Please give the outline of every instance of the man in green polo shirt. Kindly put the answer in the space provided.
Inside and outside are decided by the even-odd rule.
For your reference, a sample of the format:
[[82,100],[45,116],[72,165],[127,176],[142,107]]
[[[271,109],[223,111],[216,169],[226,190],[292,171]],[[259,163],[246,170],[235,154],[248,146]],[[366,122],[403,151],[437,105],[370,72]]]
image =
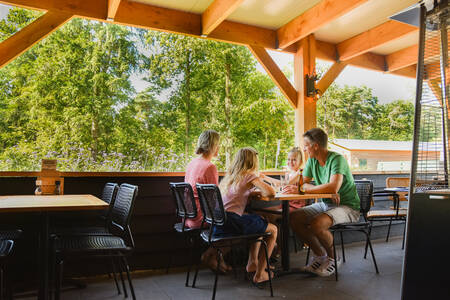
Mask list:
[[[303,183],[300,189],[306,193],[317,193],[338,194],[334,199],[325,199],[320,202],[301,208],[291,213],[290,218],[291,227],[298,236],[309,245],[313,252],[314,256],[311,262],[304,269],[321,276],[328,276],[334,274],[333,236],[329,230],[331,226],[341,223],[358,222],[360,215],[360,202],[354,181],[347,162],[343,156],[327,149],[328,136],[322,129],[314,128],[304,133],[304,150],[309,158],[303,172]],[[309,183],[314,179],[315,185]],[[285,192],[291,192],[288,187]]]

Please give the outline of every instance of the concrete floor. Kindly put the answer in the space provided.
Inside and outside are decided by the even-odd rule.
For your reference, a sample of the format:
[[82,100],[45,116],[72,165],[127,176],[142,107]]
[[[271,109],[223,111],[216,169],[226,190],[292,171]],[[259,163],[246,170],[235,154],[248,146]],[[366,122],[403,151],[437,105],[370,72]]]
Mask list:
[[[336,283],[334,276],[328,278],[314,277],[301,274],[289,275],[274,279],[274,299],[319,299],[323,300],[330,299],[400,299],[400,285],[403,254],[401,247],[401,238],[391,238],[389,243],[379,240],[373,242],[375,253],[380,271],[380,275],[376,274],[370,257],[366,260],[362,259],[364,244],[360,242],[347,245],[345,249],[347,262],[341,265],[339,272],[339,281]],[[132,275],[135,288],[138,299],[211,299],[214,276],[212,272],[206,269],[200,271],[197,283],[197,288],[184,287],[185,272],[177,272],[173,270],[169,275],[163,274],[137,273]],[[242,271],[236,279],[232,274],[219,277],[216,299],[270,299],[268,286],[265,290],[260,290],[252,286],[250,282],[243,279]],[[103,279],[89,279],[87,288],[79,290],[67,290],[62,295],[62,299],[96,299],[124,299],[123,295],[117,295],[113,280]],[[291,253],[291,265],[297,267],[304,264],[306,251],[302,251],[296,254]]]

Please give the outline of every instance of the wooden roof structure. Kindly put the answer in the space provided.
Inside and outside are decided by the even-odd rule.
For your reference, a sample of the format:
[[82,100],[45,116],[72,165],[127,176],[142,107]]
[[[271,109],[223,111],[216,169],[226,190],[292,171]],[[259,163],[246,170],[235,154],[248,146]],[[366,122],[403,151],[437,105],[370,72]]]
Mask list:
[[[296,133],[300,134],[309,128],[315,127],[316,119],[315,99],[306,94],[306,75],[314,76],[316,58],[335,62],[332,66],[315,86],[322,94],[347,65],[415,78],[418,49],[418,28],[410,25],[389,19],[389,17],[417,3],[418,0],[220,0],[20,0],[0,0],[4,4],[46,11],[44,15],[0,44],[0,68],[73,17],[78,17],[142,28],[182,34],[243,45],[247,46],[266,70],[288,100],[296,112]],[[268,54],[267,49],[294,54],[294,85],[291,84]],[[433,64],[433,58],[428,59]]]

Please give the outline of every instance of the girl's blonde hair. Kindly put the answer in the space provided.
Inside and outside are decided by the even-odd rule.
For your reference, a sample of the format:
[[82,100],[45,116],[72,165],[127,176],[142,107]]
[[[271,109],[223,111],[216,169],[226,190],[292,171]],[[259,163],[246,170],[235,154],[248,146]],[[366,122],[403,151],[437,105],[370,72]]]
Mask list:
[[197,142],[197,147],[195,153],[198,154],[210,154],[215,148],[218,145],[220,137],[219,133],[214,130],[204,130],[200,135]]
[[220,187],[222,194],[226,194],[228,192],[229,188],[233,188],[240,183],[246,174],[254,172],[258,172],[259,166],[257,152],[254,148],[250,147],[246,147],[238,150],[225,176],[221,182]]
[[301,149],[299,148],[301,147],[293,147],[288,153],[288,155],[291,154],[291,153],[296,155],[298,160],[299,160],[300,164],[300,166],[301,168],[304,162],[303,159],[303,153]]

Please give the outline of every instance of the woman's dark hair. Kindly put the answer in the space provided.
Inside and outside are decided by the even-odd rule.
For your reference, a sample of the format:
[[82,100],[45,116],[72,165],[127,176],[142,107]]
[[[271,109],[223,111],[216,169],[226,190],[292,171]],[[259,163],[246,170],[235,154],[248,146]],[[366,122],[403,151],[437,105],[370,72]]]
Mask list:
[[316,143],[322,148],[327,148],[328,137],[327,134],[322,129],[318,128],[312,128],[304,133],[303,137],[307,137],[310,141]]

